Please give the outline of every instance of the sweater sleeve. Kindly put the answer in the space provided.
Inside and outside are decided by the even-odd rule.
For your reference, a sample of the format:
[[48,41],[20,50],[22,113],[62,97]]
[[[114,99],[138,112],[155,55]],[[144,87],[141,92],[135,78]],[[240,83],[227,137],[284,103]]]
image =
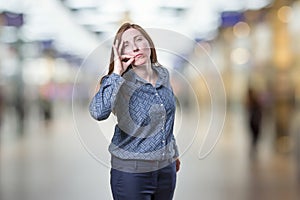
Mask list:
[[114,73],[111,74],[106,76],[103,79],[99,90],[92,99],[90,103],[89,110],[92,117],[98,121],[107,119],[112,111],[113,109],[117,94],[122,84],[124,83],[125,79],[119,75]]

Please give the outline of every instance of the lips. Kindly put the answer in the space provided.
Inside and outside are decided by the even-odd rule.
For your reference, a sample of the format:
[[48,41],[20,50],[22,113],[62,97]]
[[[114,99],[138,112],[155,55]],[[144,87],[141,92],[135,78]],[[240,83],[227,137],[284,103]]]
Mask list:
[[134,56],[134,58],[138,58],[142,56],[144,54],[138,54]]

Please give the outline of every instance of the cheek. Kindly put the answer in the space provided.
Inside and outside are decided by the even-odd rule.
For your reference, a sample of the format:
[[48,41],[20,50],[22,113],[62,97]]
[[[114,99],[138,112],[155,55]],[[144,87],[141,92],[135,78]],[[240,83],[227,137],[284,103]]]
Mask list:
[[148,48],[146,49],[144,50],[146,51],[144,51],[148,58],[149,56],[150,58],[151,52],[149,48]]
[[130,54],[128,53],[132,52],[128,46],[127,48],[123,48],[122,53],[123,54]]
[[146,50],[150,50],[150,45],[146,42],[144,42],[140,44],[141,48]]
[[145,52],[143,53],[150,54],[151,52],[151,51],[150,47],[148,43],[144,43],[142,44],[141,45],[141,49]]

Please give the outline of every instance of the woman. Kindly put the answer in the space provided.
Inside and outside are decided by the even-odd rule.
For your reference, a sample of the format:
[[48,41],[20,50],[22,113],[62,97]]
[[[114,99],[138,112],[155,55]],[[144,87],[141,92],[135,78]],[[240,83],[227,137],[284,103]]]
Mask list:
[[119,29],[115,37],[112,49],[108,74],[101,79],[100,89],[93,98],[90,105],[90,112],[93,118],[97,120],[103,120],[109,117],[111,111],[117,118],[117,122],[112,140],[109,149],[111,156],[111,187],[114,199],[121,200],[172,200],[176,182],[176,173],[179,169],[180,164],[178,151],[173,133],[173,129],[175,113],[175,98],[170,83],[168,70],[160,65],[157,60],[156,51],[152,40],[143,28],[135,24],[125,23]]

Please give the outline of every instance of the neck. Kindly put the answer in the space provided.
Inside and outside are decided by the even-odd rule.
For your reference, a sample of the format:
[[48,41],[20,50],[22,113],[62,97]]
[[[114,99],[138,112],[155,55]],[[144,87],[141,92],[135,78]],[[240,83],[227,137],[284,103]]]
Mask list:
[[137,75],[149,82],[151,82],[153,76],[153,72],[154,73],[152,69],[151,62],[149,62],[144,65],[134,66],[132,68]]

